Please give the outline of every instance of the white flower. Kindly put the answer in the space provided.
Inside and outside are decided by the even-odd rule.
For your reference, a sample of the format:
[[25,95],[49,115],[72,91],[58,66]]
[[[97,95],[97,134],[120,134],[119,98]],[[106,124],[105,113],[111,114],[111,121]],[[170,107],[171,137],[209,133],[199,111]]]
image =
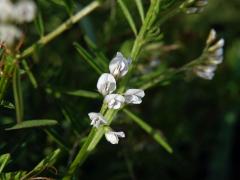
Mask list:
[[105,133],[105,136],[106,140],[112,144],[118,144],[119,140],[119,136],[120,138],[124,138],[125,137],[125,133],[123,132],[116,132],[109,130],[109,131]]
[[108,108],[113,109],[117,109],[121,108],[125,101],[125,99],[122,95],[116,94],[110,94],[106,96],[105,97],[104,101],[108,104]]
[[91,119],[91,123],[90,124],[94,127],[98,128],[99,126],[103,124],[107,124],[107,122],[101,113],[100,113],[90,112],[92,113],[88,113],[89,118]]
[[124,56],[119,52],[117,52],[116,56],[112,59],[109,65],[109,69],[111,74],[116,77],[121,77],[127,74],[128,70],[128,67],[131,62],[131,60],[124,58]]
[[12,1],[6,0],[0,0],[0,20],[1,22],[5,22],[11,19],[11,17],[13,10],[13,6],[11,2]]
[[14,6],[14,8],[13,17],[16,22],[20,23],[27,22],[31,22],[34,18],[36,14],[36,6],[34,2],[29,0],[24,0],[19,2]]
[[213,40],[214,42],[216,38],[216,31],[213,29],[212,28],[207,39],[206,44],[208,45],[212,44]]
[[129,89],[124,93],[125,101],[126,103],[131,104],[140,104],[142,101],[142,99],[145,95],[144,91],[140,89]]
[[190,0],[189,3],[191,4],[188,8],[187,6],[186,13],[189,14],[199,13],[203,11],[205,6],[208,4],[208,0],[197,0],[194,2]]
[[204,79],[210,80],[214,77],[214,73],[216,69],[216,66],[211,65],[207,66],[202,66],[200,65],[196,67],[195,70],[196,75]]
[[18,38],[19,40],[23,34],[22,33],[18,28],[12,25],[2,24],[0,24],[0,41],[4,42],[7,46],[12,46]]
[[97,84],[97,88],[100,93],[105,96],[106,95],[112,93],[114,90],[115,92],[116,86],[116,81],[113,75],[107,73],[103,73],[99,78]]

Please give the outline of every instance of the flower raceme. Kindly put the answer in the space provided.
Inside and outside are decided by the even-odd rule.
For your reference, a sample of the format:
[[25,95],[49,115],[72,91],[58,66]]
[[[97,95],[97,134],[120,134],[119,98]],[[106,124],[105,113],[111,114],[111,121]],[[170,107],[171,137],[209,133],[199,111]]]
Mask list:
[[197,66],[195,66],[193,70],[196,75],[204,79],[211,80],[214,76],[215,70],[217,69],[217,65],[221,64],[223,60],[223,53],[224,39],[221,39],[217,41],[216,32],[213,28],[210,32],[206,42],[205,56]]
[[[112,109],[117,110],[121,108],[126,104],[140,104],[142,101],[142,99],[145,95],[144,91],[140,89],[129,89],[123,94],[111,94],[116,90],[117,86],[116,83],[116,79],[120,78],[126,75],[128,71],[131,60],[126,58],[119,52],[117,52],[116,56],[110,61],[109,68],[110,73],[103,73],[99,78],[97,82],[97,86],[98,92],[102,94],[104,96],[104,100],[103,103],[106,104],[109,109]],[[105,127],[105,136],[106,140],[110,142],[112,144],[118,144],[119,140],[119,137],[123,138],[125,136],[124,132],[116,132],[112,131],[110,127],[107,125],[107,121],[101,113],[96,113],[92,112],[88,114],[91,121],[91,123],[90,123],[93,127],[98,128],[102,125]]]

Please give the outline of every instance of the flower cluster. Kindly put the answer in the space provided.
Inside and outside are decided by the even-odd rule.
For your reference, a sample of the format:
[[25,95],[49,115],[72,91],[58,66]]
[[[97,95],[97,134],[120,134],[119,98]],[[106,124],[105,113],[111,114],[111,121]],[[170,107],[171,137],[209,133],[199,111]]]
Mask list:
[[0,0],[0,42],[4,42],[7,46],[11,47],[15,42],[16,40],[22,38],[23,34],[20,29],[16,26],[13,23],[20,24],[27,22],[31,22],[34,18],[36,13],[36,6],[34,2],[30,0],[19,0],[21,1],[15,3],[14,5],[11,1],[12,0]]
[[208,0],[188,0],[188,1],[184,3],[181,7],[184,11],[184,12],[188,14],[192,14],[201,13],[204,9],[207,4],[208,4]]
[[[112,59],[109,65],[109,69],[110,73],[104,73],[100,76],[98,80],[97,85],[98,92],[102,94],[104,97],[104,104],[110,109],[114,109],[116,110],[121,108],[126,104],[140,104],[142,101],[142,99],[145,95],[144,91],[140,89],[128,89],[125,93],[121,94],[113,93],[117,88],[116,81],[117,80],[127,74],[131,61],[130,59],[126,59],[120,52],[117,52],[116,56]],[[102,125],[106,126],[105,127],[105,136],[107,140],[108,141],[113,144],[118,144],[119,138],[124,138],[125,136],[124,132],[115,132],[107,125],[107,121],[101,113],[92,112],[88,114],[88,115],[91,120],[91,125],[96,128],[98,128]]]
[[223,53],[224,39],[221,39],[217,41],[216,34],[216,32],[213,28],[210,32],[206,42],[206,48],[204,53],[203,58],[200,63],[196,66],[195,66],[193,70],[196,75],[200,77],[205,79],[210,80],[214,77],[214,73],[217,68],[217,65],[221,64],[223,60]]

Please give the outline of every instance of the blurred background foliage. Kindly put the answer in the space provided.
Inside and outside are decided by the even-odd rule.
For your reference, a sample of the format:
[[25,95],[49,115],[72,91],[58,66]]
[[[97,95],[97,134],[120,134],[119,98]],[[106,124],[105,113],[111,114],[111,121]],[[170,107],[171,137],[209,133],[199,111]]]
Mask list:
[[[239,118],[240,106],[240,35],[239,16],[240,0],[227,1],[223,0],[209,0],[209,4],[201,14],[193,15],[179,14],[164,23],[161,28],[163,36],[162,41],[145,48],[141,54],[140,61],[136,74],[142,74],[151,70],[154,63],[162,69],[170,67],[179,67],[199,56],[204,46],[205,40],[211,27],[217,30],[219,36],[224,38],[226,42],[224,63],[220,65],[213,80],[208,81],[197,78],[189,80],[181,76],[160,84],[152,89],[146,91],[146,96],[140,106],[129,108],[164,135],[173,149],[175,153],[169,154],[147,134],[135,124],[123,113],[119,114],[113,126],[126,132],[127,136],[119,145],[113,146],[103,140],[78,173],[80,179],[94,180],[96,179],[115,180],[129,179],[136,180],[155,180],[159,179],[168,180],[176,179],[178,180],[197,179],[215,180],[240,179],[240,155],[239,134],[240,124]],[[0,147],[1,153],[11,153],[11,161],[3,171],[30,170],[47,155],[58,147],[64,150],[54,167],[57,171],[57,175],[49,170],[45,171],[45,175],[59,179],[64,173],[68,164],[72,159],[90,129],[87,113],[98,110],[101,104],[101,100],[81,97],[66,94],[66,92],[82,89],[96,92],[96,83],[98,76],[82,58],[73,46],[73,42],[79,43],[89,52],[98,58],[100,53],[104,54],[109,62],[119,49],[128,56],[134,37],[120,8],[115,1],[109,0],[98,9],[53,41],[26,59],[38,83],[38,88],[33,87],[26,74],[22,75],[21,80],[24,99],[24,119],[56,119],[60,125],[48,128],[7,131],[3,130],[16,122],[14,110],[1,108],[0,127]],[[51,31],[72,14],[92,1],[69,1],[64,5],[55,0],[38,0],[39,15],[44,23],[44,34]],[[24,27],[26,36],[25,48],[40,37],[36,24],[32,23]],[[135,17],[139,17],[135,4],[130,0],[126,0],[128,6]],[[6,100],[13,102],[12,90],[9,86]],[[150,3],[146,0],[144,4],[146,9]],[[136,18],[137,23],[140,27],[140,19]]]

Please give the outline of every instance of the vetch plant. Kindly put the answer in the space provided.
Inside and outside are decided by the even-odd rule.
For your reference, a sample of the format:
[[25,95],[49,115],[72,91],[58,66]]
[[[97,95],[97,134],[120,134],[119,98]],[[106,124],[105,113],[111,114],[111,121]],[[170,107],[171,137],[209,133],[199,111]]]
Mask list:
[[[132,16],[131,8],[125,0],[112,1],[112,8],[119,8],[122,14],[115,15],[117,9],[112,9],[109,22],[99,29],[109,32],[116,24],[122,27],[121,21],[116,18],[123,17],[125,25],[129,24],[129,28],[115,43],[106,40],[98,44],[94,32],[99,30],[91,27],[87,18],[85,22],[80,24],[81,28],[74,25],[98,8],[104,6],[101,11],[109,7],[105,5],[104,0],[94,0],[83,8],[79,2],[69,1],[39,1],[38,4],[42,4],[45,9],[50,2],[59,7],[61,11],[65,8],[66,12],[62,16],[50,18],[51,23],[49,27],[54,27],[61,18],[68,16],[67,20],[48,33],[49,28],[43,28],[48,25],[40,11],[37,15],[37,7],[34,1],[26,0],[16,1],[0,0],[0,58],[1,62],[0,85],[0,105],[6,107],[11,107],[16,114],[16,123],[10,127],[4,129],[8,131],[30,128],[42,128],[47,136],[46,141],[60,147],[61,151],[57,149],[51,153],[30,171],[18,172],[14,179],[41,179],[40,174],[52,167],[60,154],[68,160],[64,165],[58,178],[65,180],[78,179],[78,169],[94,151],[102,138],[111,144],[121,146],[121,139],[127,137],[131,129],[120,131],[112,129],[114,122],[118,121],[122,123],[121,117],[126,121],[130,120],[142,129],[168,152],[173,154],[173,150],[161,132],[157,129],[152,127],[144,120],[130,110],[131,105],[140,105],[143,101],[147,90],[158,85],[167,84],[179,75],[186,74],[191,77],[198,77],[209,80],[213,78],[219,64],[223,63],[223,55],[224,39],[218,39],[216,32],[213,28],[210,32],[200,56],[181,66],[173,68],[168,64],[154,63],[154,67],[142,74],[138,72],[139,63],[144,66],[144,60],[153,54],[155,59],[161,59],[150,49],[156,47],[157,51],[164,49],[162,26],[168,19],[182,12],[189,14],[201,13],[208,4],[208,0],[151,0],[144,3],[140,0],[134,0],[135,8],[140,16]],[[56,49],[58,43],[54,44],[52,49],[44,47],[54,40],[68,30],[70,30],[71,45],[73,39],[82,43],[74,42],[74,46],[83,60],[88,63],[99,76],[96,84],[97,92],[86,90],[68,91],[69,86],[74,88],[80,84],[89,87],[93,82],[87,82],[74,73],[80,71],[86,73],[86,78],[94,73],[83,66],[79,68],[77,62],[65,61],[65,54],[68,59],[73,56],[65,52],[64,48]],[[44,94],[36,103],[44,101],[44,109],[39,108],[40,116],[56,116],[60,120],[44,119],[24,120],[25,117],[30,117],[34,115],[35,102],[31,102],[32,94],[25,92],[29,87],[22,88],[21,82],[25,80],[24,75],[28,76],[31,83],[39,95]],[[23,50],[24,46],[24,28],[20,29],[22,24],[34,21],[39,33],[39,40]],[[95,101],[101,100],[101,107],[94,106],[93,112],[86,113],[88,102],[77,102],[76,97],[72,102],[68,96],[75,96],[94,99]],[[33,64],[38,63],[40,67],[36,69],[39,85],[26,61],[31,56]],[[10,158],[10,154],[4,154],[0,159],[4,159],[4,165],[0,165],[0,173]],[[89,124],[90,132],[84,130],[84,123],[86,115]],[[109,62],[108,55],[115,51],[119,49],[114,57]],[[11,81],[13,92],[8,93],[8,85]],[[56,102],[56,107],[47,108],[52,102]],[[62,42],[62,47],[72,47]],[[28,108],[24,108],[24,99],[26,104],[30,104]],[[14,104],[5,100],[14,99]],[[4,174],[5,179],[9,178],[8,174]],[[65,72],[67,76],[59,77]],[[108,35],[115,37],[115,33]],[[116,44],[119,40],[123,44]],[[115,44],[108,48],[108,44]],[[45,61],[46,54],[50,54]],[[61,126],[55,129],[54,125]],[[78,112],[72,113],[76,108]],[[25,38],[31,39],[26,34]],[[8,98],[9,94],[14,97]],[[49,152],[50,148],[44,151]],[[24,112],[29,112],[26,116]],[[120,114],[125,116],[117,116]]]

